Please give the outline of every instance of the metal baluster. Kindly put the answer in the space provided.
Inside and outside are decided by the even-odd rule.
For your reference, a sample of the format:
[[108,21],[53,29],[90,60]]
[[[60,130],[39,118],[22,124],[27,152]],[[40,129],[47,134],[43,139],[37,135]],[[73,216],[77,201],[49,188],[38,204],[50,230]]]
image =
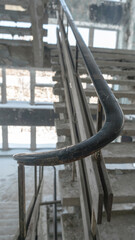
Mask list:
[[90,28],[89,29],[89,41],[88,45],[91,47],[93,47],[94,39],[94,28],[92,27]]
[[2,102],[3,104],[7,102],[6,89],[6,72],[5,68],[2,68],[2,87],[1,91],[3,92],[1,92],[2,98]]
[[76,43],[76,47],[75,60],[75,69],[77,75],[78,69],[78,60],[79,50],[77,45]]
[[24,165],[20,164],[19,163],[18,170],[18,185],[19,201],[19,226],[20,236],[19,240],[24,240],[26,236],[26,207],[25,190],[25,170]]
[[37,166],[34,166],[34,179],[35,193],[35,199],[37,196]]
[[[53,239],[56,240],[57,240],[57,203],[54,203],[53,208],[53,215],[54,219],[53,217],[54,228],[54,232]],[[57,185],[56,180],[56,168],[54,167],[53,166],[54,170],[54,202],[57,201],[57,194],[56,183]]]

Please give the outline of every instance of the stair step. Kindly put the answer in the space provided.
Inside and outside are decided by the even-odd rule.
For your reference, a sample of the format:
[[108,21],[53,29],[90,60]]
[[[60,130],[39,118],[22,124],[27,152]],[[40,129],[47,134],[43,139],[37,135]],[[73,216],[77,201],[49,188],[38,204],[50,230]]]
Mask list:
[[[108,173],[114,196],[113,201],[113,203],[121,204],[126,203],[126,204],[131,203],[135,203],[135,184],[134,186],[135,180],[135,170],[123,170],[118,169],[114,170],[108,170]],[[59,174],[61,194],[62,205],[65,206],[79,206],[80,202],[79,193],[79,188],[78,183],[77,181],[73,182],[72,179],[72,172],[69,170],[61,170]]]
[[[116,59],[115,60],[117,59],[122,62],[123,61],[133,61],[134,63],[135,59],[135,51],[131,50],[121,49],[114,49],[102,48],[90,47],[90,49],[92,53],[93,54],[95,59],[102,59],[103,57],[103,60],[109,60],[114,59],[112,60]],[[58,50],[57,48],[53,48],[51,52],[51,56],[58,56]],[[71,47],[72,51],[75,52],[75,47]]]
[[[105,79],[109,85],[110,84],[117,85],[115,84],[122,85],[131,86],[135,86],[135,80],[131,80],[125,79],[127,80],[119,79]],[[92,83],[90,78],[88,77],[84,78],[81,78],[81,82],[91,84]]]
[[[2,226],[0,229],[0,236],[3,235],[3,236],[6,235],[15,235],[15,234],[17,230],[17,225],[13,226],[9,226],[5,225],[7,226]],[[12,221],[13,221],[13,220],[12,219]]]
[[[128,115],[133,114],[135,114],[135,104],[120,104],[121,107],[124,113],[124,114]],[[58,113],[66,113],[66,106],[65,102],[55,102],[54,105],[55,111]],[[89,104],[90,108],[92,114],[96,114],[97,110],[97,104]]]
[[84,240],[83,228],[82,219],[77,216],[74,214],[62,214],[61,220],[62,222],[62,239],[65,240]]
[[[106,66],[102,67],[104,66],[100,66],[100,67],[102,74],[105,74],[113,76],[135,76],[135,69],[128,69],[128,67],[124,67],[127,69],[123,69],[125,70],[119,68],[119,69],[114,68],[114,69],[109,68]],[[79,66],[78,71],[80,75],[87,74],[87,69],[85,67],[81,66]],[[52,65],[52,70],[55,71],[59,71],[60,69],[60,64],[56,63]]]
[[2,226],[7,226],[7,225],[11,227],[15,227],[15,229],[18,225],[18,218],[16,219],[9,218],[7,219],[2,219],[4,218],[0,219],[0,229],[4,227]]
[[[114,67],[121,68],[132,69],[134,68],[133,63],[134,61],[135,63],[135,59],[133,62],[133,58],[130,62],[129,60],[127,61],[126,59],[123,61],[112,59],[113,60],[103,59],[101,60],[100,58],[96,57],[96,62],[99,67],[99,68],[104,67]],[[56,65],[59,64],[59,57],[57,56],[53,56],[52,55],[51,60],[52,65]],[[79,58],[79,64],[82,64],[83,62],[83,60],[80,56]]]
[[10,235],[12,234],[8,235],[4,235],[0,236],[0,240],[13,240],[14,239],[14,235]]
[[[108,84],[112,84],[117,85],[115,84],[122,85],[131,86],[135,86],[135,79],[132,80],[126,79],[123,80],[122,78],[120,79],[104,79],[106,80]],[[91,84],[92,82],[90,77],[82,77],[80,78],[82,83],[84,83]],[[53,81],[60,82],[62,81],[62,77],[60,76],[54,76],[53,79]]]
[[133,142],[127,143],[127,142],[125,143],[113,143],[109,144],[105,147],[102,149],[102,153],[105,161],[107,163],[112,163],[117,164],[122,163],[120,164],[129,163],[135,163],[135,143]]
[[[116,98],[126,98],[135,99],[135,93],[134,91],[130,91],[124,90],[126,91],[122,90],[117,90],[119,91],[112,91],[114,94]],[[94,87],[90,88],[84,89],[85,95],[88,97],[96,97],[97,95],[94,89],[92,88]],[[56,88],[57,87],[53,88],[53,91],[54,95],[64,96],[64,88],[60,88],[62,87]]]
[[[69,136],[71,135],[70,130],[70,125],[68,119],[67,121],[63,120],[65,121],[61,120],[56,120],[55,124],[57,133],[58,136],[62,135]],[[126,123],[125,121],[124,128],[121,133],[121,135],[128,136],[135,136],[135,122],[133,121],[127,121]],[[96,123],[95,124],[96,126]]]
[[102,224],[97,226],[98,232],[98,236],[97,240],[118,240],[133,240],[135,237],[135,224],[134,226],[135,220],[135,211],[133,211],[133,212],[129,214],[130,213],[124,214],[123,213],[116,215],[112,215],[111,222],[106,222],[104,218],[103,221],[103,223]]
[[135,170],[121,170],[117,169],[119,170],[109,170],[108,173],[114,196],[114,198],[113,202],[116,203],[135,203]]
[[[113,69],[105,68],[101,68],[102,75],[103,74],[105,74],[113,76],[130,76],[134,77],[135,75],[135,70],[127,70],[129,69],[125,70],[123,70],[119,69],[121,70]],[[82,68],[84,67],[80,68],[79,67],[79,71],[78,69],[80,75],[87,74],[87,72],[86,68]],[[59,68],[58,64],[54,69],[56,69],[55,71],[59,69]]]
[[62,206],[79,206],[80,204],[79,193],[79,189],[77,180],[76,178],[74,182],[72,179],[72,171],[70,170],[60,170],[59,173],[59,178],[60,190],[61,196]]
[[58,136],[63,135],[67,136],[71,136],[70,132],[70,128],[69,121],[64,121],[66,120],[62,121],[64,120],[56,120],[55,123],[57,134]]

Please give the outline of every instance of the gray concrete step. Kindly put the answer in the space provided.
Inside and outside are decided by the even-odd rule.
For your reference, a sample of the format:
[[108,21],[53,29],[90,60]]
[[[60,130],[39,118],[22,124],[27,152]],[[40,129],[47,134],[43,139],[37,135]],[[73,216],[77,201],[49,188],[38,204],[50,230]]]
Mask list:
[[75,214],[62,214],[61,220],[62,222],[62,239],[65,240],[84,240],[83,227],[81,216],[80,218]]
[[107,163],[121,164],[128,163],[135,163],[135,143],[133,142],[127,143],[128,142],[124,143],[113,143],[109,144],[105,147],[102,149],[102,153],[105,161]]
[[[135,181],[135,170],[123,170],[117,169],[115,170],[108,170],[108,173],[113,193],[114,194],[113,203],[117,203],[121,204],[126,203],[126,204],[131,203],[135,203],[135,189],[134,185]],[[63,170],[59,172],[59,177],[61,192],[61,197],[62,205],[65,206],[79,206],[80,202],[79,198],[79,188],[77,180],[73,181],[72,178],[72,172],[68,170]]]
[[[130,90],[131,91],[123,90],[119,90],[117,91],[113,91],[114,94],[117,99],[122,98],[124,98],[135,99],[135,92]],[[84,88],[85,95],[88,97],[96,97],[97,95],[93,87],[85,89]],[[64,96],[64,88],[59,87],[55,86],[54,85],[53,91],[54,95]]]
[[[121,107],[124,113],[125,114],[129,115],[131,114],[135,114],[135,104],[120,104]],[[65,102],[55,102],[54,105],[55,112],[60,113],[67,113],[66,106]],[[89,104],[90,108],[92,114],[96,114],[97,110],[97,104]]]
[[77,179],[76,178],[73,182],[72,173],[72,171],[70,170],[60,170],[59,173],[59,178],[60,190],[61,196],[62,206],[79,206],[80,204],[79,192],[79,188]]
[[[70,125],[68,120],[56,120],[55,123],[57,134],[59,136],[63,135],[68,136],[70,136],[71,135],[70,130]],[[135,136],[135,121],[126,121],[124,125],[124,127],[121,133],[121,135],[128,136]],[[96,127],[96,123],[95,121],[95,125]]]
[[108,240],[106,239],[113,240],[133,240],[135,237],[135,225],[134,227],[135,219],[135,214],[134,210],[132,213],[123,214],[122,212],[118,214],[112,216],[111,222],[106,222],[104,218],[102,224],[97,226],[98,232],[98,236],[97,240]]

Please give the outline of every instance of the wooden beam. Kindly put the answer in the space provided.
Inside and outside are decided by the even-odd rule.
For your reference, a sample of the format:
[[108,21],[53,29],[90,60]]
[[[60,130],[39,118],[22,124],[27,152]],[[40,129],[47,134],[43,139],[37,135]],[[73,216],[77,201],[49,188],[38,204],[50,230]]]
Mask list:
[[34,61],[34,65],[37,67],[43,67],[44,63],[44,56],[43,39],[43,22],[44,8],[43,1],[41,0],[31,0],[30,8],[30,12],[32,25],[33,43],[33,47]]

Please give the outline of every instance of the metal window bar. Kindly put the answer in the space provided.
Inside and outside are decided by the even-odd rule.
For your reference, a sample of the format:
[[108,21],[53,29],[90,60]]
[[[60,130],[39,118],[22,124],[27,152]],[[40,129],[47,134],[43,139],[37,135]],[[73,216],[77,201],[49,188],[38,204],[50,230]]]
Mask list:
[[7,98],[6,89],[6,72],[5,68],[2,68],[2,85],[1,89],[2,93],[1,91],[2,98],[2,102],[3,104],[7,102]]
[[8,150],[8,126],[2,126],[2,149],[4,150]]

